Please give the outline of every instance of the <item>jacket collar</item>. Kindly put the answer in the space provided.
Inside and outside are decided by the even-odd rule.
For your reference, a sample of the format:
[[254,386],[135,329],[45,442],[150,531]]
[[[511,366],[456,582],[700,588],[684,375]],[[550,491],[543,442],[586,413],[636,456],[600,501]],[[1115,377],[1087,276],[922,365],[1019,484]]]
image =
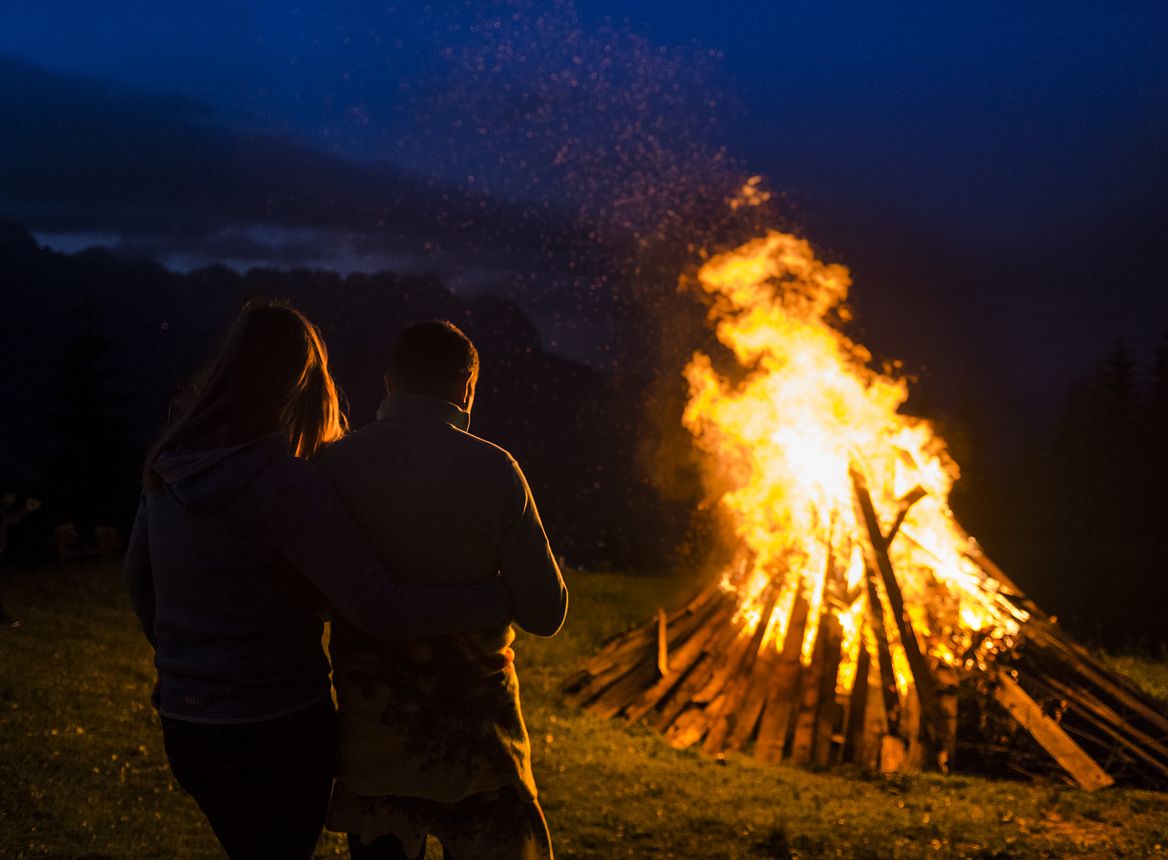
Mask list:
[[377,420],[384,420],[394,418],[406,418],[440,420],[464,432],[469,430],[470,414],[449,401],[438,398],[405,393],[388,394],[383,400],[377,412]]

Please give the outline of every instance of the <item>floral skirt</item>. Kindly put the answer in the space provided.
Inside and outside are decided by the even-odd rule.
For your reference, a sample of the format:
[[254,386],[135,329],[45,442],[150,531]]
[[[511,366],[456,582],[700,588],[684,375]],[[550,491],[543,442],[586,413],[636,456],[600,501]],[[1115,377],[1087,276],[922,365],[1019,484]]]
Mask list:
[[327,825],[330,830],[355,834],[365,843],[388,834],[396,837],[409,857],[420,854],[427,835],[435,836],[451,856],[458,858],[479,858],[483,860],[552,860],[553,855],[548,827],[538,800],[522,795],[514,786],[473,794],[457,802],[443,802],[411,797],[361,797],[351,792],[340,782],[334,788]]

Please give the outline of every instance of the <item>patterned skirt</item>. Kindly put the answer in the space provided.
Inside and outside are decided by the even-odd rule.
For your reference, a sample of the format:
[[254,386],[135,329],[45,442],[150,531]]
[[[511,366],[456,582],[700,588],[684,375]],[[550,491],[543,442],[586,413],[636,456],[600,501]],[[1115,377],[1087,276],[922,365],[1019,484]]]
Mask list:
[[435,836],[449,855],[462,860],[553,860],[550,835],[540,804],[511,786],[474,794],[456,802],[448,803],[413,797],[360,797],[338,782],[334,789],[327,825],[330,830],[355,834],[366,844],[382,836],[391,835],[398,839],[408,857],[420,855],[428,834]]

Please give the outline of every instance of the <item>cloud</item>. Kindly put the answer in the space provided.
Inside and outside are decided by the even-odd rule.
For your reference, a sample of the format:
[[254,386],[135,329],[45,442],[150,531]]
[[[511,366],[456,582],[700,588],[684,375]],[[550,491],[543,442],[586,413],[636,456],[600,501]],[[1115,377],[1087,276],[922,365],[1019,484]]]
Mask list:
[[477,267],[505,268],[521,260],[525,269],[553,270],[565,264],[569,217],[412,177],[389,165],[352,162],[226,116],[185,97],[141,91],[110,81],[52,73],[14,59],[0,57],[0,212],[42,234],[117,234],[125,251],[189,258],[251,260],[292,265],[345,260],[349,269],[402,260],[428,261],[431,267],[456,266],[472,259]]

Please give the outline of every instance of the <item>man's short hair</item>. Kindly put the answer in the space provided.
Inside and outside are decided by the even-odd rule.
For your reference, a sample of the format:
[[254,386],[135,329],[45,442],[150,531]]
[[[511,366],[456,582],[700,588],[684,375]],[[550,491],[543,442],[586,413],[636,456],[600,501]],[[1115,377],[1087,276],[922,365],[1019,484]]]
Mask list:
[[467,377],[477,381],[479,366],[478,351],[468,337],[457,327],[447,320],[430,320],[412,324],[403,329],[391,348],[386,375],[390,384],[398,391],[448,399],[459,394],[455,389],[461,387]]

